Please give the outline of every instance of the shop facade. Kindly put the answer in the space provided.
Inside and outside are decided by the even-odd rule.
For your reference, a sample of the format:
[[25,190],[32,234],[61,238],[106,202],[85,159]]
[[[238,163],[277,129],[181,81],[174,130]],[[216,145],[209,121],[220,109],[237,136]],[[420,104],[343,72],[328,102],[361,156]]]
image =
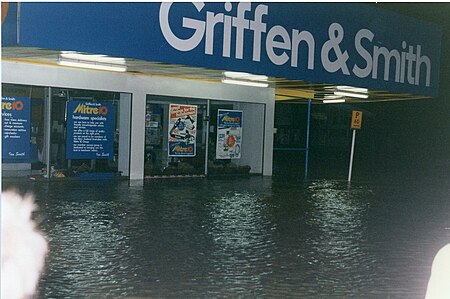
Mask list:
[[[362,4],[298,3],[18,3],[2,4],[2,57],[2,175],[24,175],[61,176],[78,174],[128,177],[132,180],[160,176],[201,176],[219,174],[272,174],[275,102],[278,98],[323,104],[329,95],[336,98],[339,87],[356,87],[358,94],[375,101],[403,94],[432,98],[438,94],[441,31],[436,26]],[[262,87],[227,84],[217,76],[228,71],[264,76]],[[101,56],[99,60],[83,61],[83,56]],[[149,65],[171,71],[154,73]],[[145,69],[137,67],[138,61],[147,63]],[[244,83],[256,83],[247,77]],[[68,53],[76,56],[66,60]],[[103,60],[106,56],[113,59],[107,62]],[[350,99],[339,95],[339,100]],[[208,78],[208,72],[216,77]]]
[[[36,174],[43,169],[35,165],[50,166],[49,172],[62,170],[86,168],[90,171],[120,174],[131,179],[141,179],[147,176],[176,175],[205,175],[209,172],[221,174],[218,169],[231,173],[238,173],[247,169],[248,173],[271,175],[271,148],[273,133],[274,90],[269,88],[245,87],[238,88],[228,85],[170,78],[56,67],[13,62],[2,62],[3,77],[2,96],[19,99],[28,99],[27,114],[22,125],[29,134],[19,138],[29,140],[29,144],[22,139],[24,156],[13,157],[5,147],[9,141],[3,143],[3,174],[24,175]],[[195,122],[196,132],[194,138],[195,151],[187,154],[169,152],[170,124],[169,105],[196,107]],[[240,112],[242,117],[239,150],[239,157],[216,158],[217,138],[217,116],[219,109]],[[95,116],[85,120],[88,124],[79,123],[97,107],[107,107],[110,116],[99,110]],[[76,149],[77,139],[87,144]],[[109,116],[108,120],[97,120]]]

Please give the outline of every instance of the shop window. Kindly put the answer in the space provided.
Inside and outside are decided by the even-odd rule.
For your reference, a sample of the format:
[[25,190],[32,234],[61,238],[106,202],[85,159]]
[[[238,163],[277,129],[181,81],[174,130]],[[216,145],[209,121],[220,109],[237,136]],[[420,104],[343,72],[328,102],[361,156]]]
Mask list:
[[118,140],[119,134],[118,129],[119,101],[120,97],[119,93],[87,90],[63,89],[53,89],[52,108],[51,164],[58,170],[64,171],[69,175],[82,176],[87,173],[100,173],[117,174],[118,168]]
[[[250,114],[249,111],[252,104],[212,101],[210,108],[209,149],[208,158],[208,175],[226,175],[249,174],[251,167],[246,159],[252,155],[255,157],[262,156],[262,146],[259,150],[252,152],[248,143],[246,149],[243,143],[244,142],[243,129],[243,116],[246,112]],[[255,129],[258,130],[258,121],[253,119]],[[255,142],[254,145],[258,143],[262,144],[262,135],[260,139]],[[242,151],[247,151],[243,155]]]
[[26,176],[40,171],[45,164],[44,157],[44,88],[40,87],[11,84],[2,84],[2,176]]
[[[262,174],[264,134],[264,117],[265,109],[264,105],[251,103],[223,101],[210,101],[203,99],[197,99],[148,95],[146,103],[145,128],[145,156],[144,175],[147,177],[191,175],[231,175],[255,173]],[[180,150],[190,151],[187,140],[192,131],[188,130],[191,125],[195,125],[195,154],[179,154],[171,152],[171,147],[181,145]],[[180,113],[181,109],[189,112],[191,108],[195,110],[195,124],[191,123],[189,114]],[[173,115],[171,115],[171,106]]]
[[[148,177],[157,176],[202,175],[205,173],[206,134],[204,127],[204,120],[207,110],[207,101],[198,99],[188,99],[173,97],[153,96],[147,95],[145,123],[145,156],[144,175]],[[173,110],[175,106],[181,109],[191,107],[193,112],[189,117],[189,113],[170,118],[170,111],[171,103]],[[179,148],[178,152],[173,150],[174,147]],[[187,147],[182,144],[189,144]]]
[[[118,93],[86,90],[51,88],[51,107],[45,99],[48,88],[42,87],[7,84],[2,84],[2,91],[2,167],[2,176],[23,176],[30,175],[35,178],[48,178],[48,176],[61,178],[74,176],[78,176],[82,173],[104,172],[117,174],[118,169],[118,143],[119,133],[118,129],[119,101],[120,97]],[[46,123],[50,124],[50,130],[46,131]],[[47,169],[51,169],[51,173],[47,175]]]

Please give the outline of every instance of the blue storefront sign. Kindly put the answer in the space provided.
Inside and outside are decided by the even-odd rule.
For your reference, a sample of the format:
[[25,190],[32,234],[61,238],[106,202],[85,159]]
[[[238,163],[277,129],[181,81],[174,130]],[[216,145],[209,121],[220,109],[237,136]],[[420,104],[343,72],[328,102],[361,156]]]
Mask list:
[[112,104],[103,102],[91,102],[71,100],[67,102],[67,137],[66,159],[112,159],[114,154],[113,148],[114,142],[114,126],[115,108]]
[[[346,3],[298,3],[216,2],[208,3],[164,2],[160,3],[21,3],[20,34],[19,46],[27,46],[105,54],[114,56],[209,68],[211,69],[241,71],[290,79],[329,84],[346,85],[429,96],[438,95],[440,65],[441,31],[438,26],[409,17],[382,10],[366,4]],[[67,18],[69,12],[77,18]]]
[[2,17],[1,22],[2,26],[1,31],[2,29],[2,47],[9,46],[17,46],[18,20],[18,3],[10,2],[5,2],[1,1],[1,12]]
[[2,96],[1,104],[2,120],[2,158],[4,162],[27,162],[30,157],[30,111],[31,109],[30,98],[22,97]]

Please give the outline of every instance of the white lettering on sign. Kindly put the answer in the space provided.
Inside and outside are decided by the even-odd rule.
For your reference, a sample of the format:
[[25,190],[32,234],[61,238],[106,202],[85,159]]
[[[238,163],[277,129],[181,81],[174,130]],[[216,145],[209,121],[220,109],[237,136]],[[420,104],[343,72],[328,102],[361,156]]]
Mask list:
[[[314,69],[314,50],[315,44],[313,36],[310,32],[293,29],[290,34],[283,26],[274,26],[267,33],[266,42],[262,43],[262,35],[267,31],[267,25],[263,21],[263,16],[268,15],[268,6],[261,4],[256,7],[253,19],[246,19],[246,12],[251,12],[251,3],[247,2],[241,2],[237,4],[237,16],[230,16],[222,13],[206,12],[206,20],[195,19],[184,17],[182,23],[183,28],[194,29],[194,33],[188,39],[182,39],[176,36],[169,24],[169,15],[170,9],[173,3],[163,2],[160,9],[159,17],[161,30],[167,42],[174,48],[180,51],[190,51],[196,48],[202,41],[205,37],[205,45],[204,54],[213,55],[214,43],[214,35],[216,26],[220,24],[223,28],[222,57],[231,57],[232,34],[233,28],[235,33],[235,38],[234,42],[235,48],[234,58],[243,60],[245,40],[245,31],[253,31],[253,38],[252,61],[260,61],[261,57],[261,47],[265,45],[267,55],[272,63],[278,65],[282,65],[291,60],[291,66],[298,67],[298,57],[300,44],[303,42],[308,46],[308,60],[307,65],[308,69]],[[199,13],[204,7],[204,3],[200,2],[193,2],[193,4]],[[226,12],[232,11],[232,4],[226,1],[224,8]],[[276,54],[274,49],[283,50],[281,54]]]
[[[170,9],[174,3],[164,2],[160,5],[159,18],[162,33],[168,43],[175,49],[185,52],[196,49],[204,41],[204,54],[214,56],[215,43],[221,42],[214,38],[216,30],[222,30],[223,34],[221,57],[232,57],[236,59],[244,59],[244,46],[247,41],[245,32],[251,32],[253,38],[252,53],[252,61],[259,62],[263,52],[273,64],[279,66],[288,64],[292,67],[299,67],[314,71],[315,65],[315,52],[320,50],[322,67],[329,73],[341,72],[344,76],[354,75],[359,78],[365,78],[380,79],[413,85],[421,85],[430,86],[432,64],[430,58],[422,53],[422,45],[410,45],[405,41],[401,41],[400,49],[383,47],[371,44],[376,34],[368,29],[360,29],[354,37],[354,46],[356,51],[351,52],[341,47],[345,37],[343,25],[333,22],[328,29],[328,38],[319,49],[316,49],[316,42],[311,32],[304,30],[296,29],[288,30],[281,25],[276,25],[267,29],[267,24],[262,20],[264,16],[269,17],[269,6],[259,3],[252,14],[252,6],[250,2],[224,3],[224,12],[217,13],[212,11],[202,12],[205,6],[204,2],[197,2],[191,3],[200,14],[198,18],[182,17],[182,28],[187,29],[190,36],[186,38],[181,38],[175,34],[170,21]],[[351,60],[348,53],[355,53],[359,56],[354,58],[364,61],[349,65]],[[306,61],[299,61],[300,51],[305,52]],[[230,15],[233,5],[237,5],[236,15]],[[234,44],[235,54],[231,53]],[[172,19],[172,24],[177,23]]]
[[[368,77],[371,73],[373,79],[378,79],[378,69],[380,61],[384,61],[384,75],[383,79],[386,81],[390,81],[390,70],[391,60],[393,59],[395,63],[395,76],[394,81],[396,82],[405,83],[405,75],[408,84],[415,85],[419,85],[420,81],[420,76],[422,67],[425,67],[425,86],[430,86],[431,66],[430,58],[426,56],[421,56],[421,45],[416,45],[414,52],[414,46],[409,45],[407,52],[394,49],[390,50],[388,48],[384,47],[373,46],[372,55],[368,50],[362,46],[362,40],[366,39],[371,42],[375,35],[369,30],[365,29],[361,29],[355,36],[355,47],[358,53],[366,61],[366,65],[363,69],[356,65],[353,68],[353,73],[360,78]],[[402,41],[402,49],[406,51],[407,45],[406,41]]]

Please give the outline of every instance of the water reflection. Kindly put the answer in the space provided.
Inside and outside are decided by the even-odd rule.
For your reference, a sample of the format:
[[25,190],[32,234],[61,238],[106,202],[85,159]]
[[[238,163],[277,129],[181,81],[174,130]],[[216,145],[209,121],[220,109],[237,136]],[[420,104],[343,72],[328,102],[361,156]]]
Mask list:
[[[75,294],[101,294],[105,296],[117,295],[116,285],[127,286],[118,292],[123,294],[133,289],[132,285],[128,285],[131,265],[122,257],[129,256],[130,247],[128,237],[121,232],[121,219],[127,216],[118,203],[87,199],[75,190],[70,190],[75,192],[78,196],[73,196],[72,191],[53,198],[45,205],[48,209],[44,219],[48,224],[47,228],[50,245],[50,253],[44,278],[44,282],[51,282],[42,295],[46,298],[65,298],[76,297]],[[87,284],[87,277],[91,278]]]
[[212,224],[209,230],[215,244],[215,249],[212,255],[213,270],[210,274],[210,285],[219,289],[215,295],[222,294],[227,285],[233,287],[226,292],[241,296],[248,293],[247,286],[252,285],[253,292],[259,293],[263,289],[262,281],[264,277],[271,274],[272,270],[271,255],[273,244],[271,233],[273,227],[268,216],[267,207],[264,201],[258,194],[246,192],[228,192],[218,198],[213,200],[209,207]]
[[[309,194],[308,201],[310,207],[309,216],[306,221],[316,233],[309,241],[311,243],[309,261],[317,267],[317,286],[329,289],[333,285],[333,291],[330,295],[345,295],[349,289],[356,289],[373,281],[370,277],[376,262],[376,257],[370,253],[370,246],[367,240],[367,229],[366,214],[369,209],[371,190],[354,187],[350,189],[342,182],[323,180],[312,183],[307,189]],[[366,270],[356,276],[362,266]]]
[[448,199],[448,186],[438,181],[403,183],[378,183],[374,182],[348,185],[345,181],[324,180],[307,182],[285,179],[252,177],[243,179],[208,179],[148,181],[141,185],[130,186],[125,182],[79,184],[70,182],[24,184],[18,187],[22,190],[32,190],[36,195],[39,211],[36,215],[50,242],[50,254],[40,286],[38,298],[128,298],[133,297],[158,298],[424,298],[432,260],[438,249],[449,242],[450,206]]

